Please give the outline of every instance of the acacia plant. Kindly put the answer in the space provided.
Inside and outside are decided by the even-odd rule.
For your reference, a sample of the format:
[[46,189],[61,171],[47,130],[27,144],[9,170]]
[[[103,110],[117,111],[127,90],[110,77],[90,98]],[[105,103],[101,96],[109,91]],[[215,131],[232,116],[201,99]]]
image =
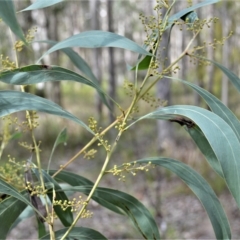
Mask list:
[[[0,17],[16,36],[19,40],[15,42],[14,47],[16,58],[15,62],[1,55],[2,67],[0,74],[0,81],[10,85],[20,85],[19,91],[7,90],[0,91],[0,115],[4,121],[2,132],[0,156],[11,138],[17,135],[8,132],[8,123],[14,125],[30,132],[29,143],[21,143],[32,152],[32,156],[24,163],[17,161],[10,156],[10,164],[1,167],[0,184],[1,199],[0,208],[0,237],[5,239],[10,230],[20,221],[19,216],[29,205],[35,213],[39,229],[39,239],[107,239],[103,234],[93,229],[84,227],[75,227],[76,223],[91,215],[88,209],[89,200],[93,200],[115,213],[124,215],[130,219],[143,239],[161,239],[158,227],[153,217],[145,206],[139,200],[124,192],[114,189],[99,187],[99,183],[105,175],[111,173],[118,176],[127,172],[150,171],[152,167],[164,167],[177,175],[181,180],[185,182],[202,203],[209,217],[217,239],[231,239],[231,232],[227,217],[216,195],[205,179],[193,169],[180,161],[160,156],[151,156],[139,160],[126,158],[120,167],[111,163],[112,154],[117,147],[122,136],[132,126],[145,119],[152,119],[176,122],[185,128],[205,157],[212,169],[224,179],[238,206],[240,206],[240,126],[239,121],[229,108],[222,104],[220,100],[199,86],[184,80],[176,79],[194,90],[205,100],[210,110],[189,105],[160,106],[155,110],[143,116],[136,110],[142,99],[146,99],[150,90],[164,77],[175,79],[170,75],[179,69],[178,62],[183,58],[189,58],[207,64],[213,64],[226,74],[238,91],[240,91],[239,78],[223,66],[198,54],[198,51],[203,49],[208,45],[215,48],[219,41],[196,47],[193,46],[194,41],[204,28],[214,23],[216,19],[212,17],[208,20],[198,19],[195,9],[219,2],[216,0],[207,0],[173,14],[173,7],[176,1],[156,1],[156,17],[150,17],[140,16],[147,33],[147,38],[142,47],[129,39],[111,32],[97,31],[88,31],[77,34],[57,43],[41,56],[38,62],[48,54],[61,49],[81,71],[82,75],[59,66],[34,64],[26,66],[19,66],[17,59],[21,57],[21,49],[25,47],[30,50],[32,40],[31,31],[25,36],[18,23],[13,2],[9,0],[2,0],[0,4]],[[117,109],[117,116],[114,122],[104,129],[100,129],[96,120],[89,116],[89,122],[85,123],[53,102],[41,97],[25,92],[25,86],[50,81],[66,81],[72,81],[87,85],[96,90],[103,102],[110,111],[109,102],[113,101]],[[71,49],[73,47],[89,48],[110,47],[122,48],[139,54],[138,60],[131,70],[135,72],[133,79],[125,84],[131,96],[128,107],[124,108],[121,104],[108,96],[100,85],[85,61]],[[57,170],[43,169],[39,143],[36,138],[38,111],[64,118],[74,122],[78,126],[84,128],[92,138],[80,151]],[[105,149],[106,158],[94,182],[72,172],[64,170],[82,154],[88,153],[95,142],[101,147]],[[192,37],[184,50],[177,59],[166,65],[161,57],[161,48],[166,47],[161,45],[164,34],[171,34],[171,28],[180,24]],[[59,2],[51,0],[45,1],[38,0],[21,12],[29,11],[50,6]],[[10,115],[20,111],[26,111],[26,121],[20,124]],[[68,190],[83,193],[87,198],[68,200]],[[113,142],[108,141],[105,134],[114,128],[118,130]],[[56,146],[64,141],[66,133],[64,129],[59,135],[55,143],[50,159]],[[54,226],[56,215],[60,220],[63,226],[62,230],[55,231]],[[146,70],[145,78],[139,79],[139,70]],[[67,183],[69,187],[63,189],[61,183]],[[20,169],[24,167],[24,175],[19,175]],[[9,167],[14,162],[16,168]],[[49,39],[43,41],[53,44]],[[160,14],[164,8],[165,15]]]

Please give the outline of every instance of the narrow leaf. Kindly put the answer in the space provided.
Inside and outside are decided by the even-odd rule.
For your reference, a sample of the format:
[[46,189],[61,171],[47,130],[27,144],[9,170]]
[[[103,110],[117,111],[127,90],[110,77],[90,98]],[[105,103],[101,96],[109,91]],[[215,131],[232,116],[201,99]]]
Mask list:
[[205,136],[201,130],[198,126],[195,126],[191,128],[185,127],[185,129],[193,139],[197,146],[205,157],[208,162],[215,172],[221,176],[223,179],[224,177],[224,173],[223,175],[222,169],[217,157],[208,141]]
[[114,47],[121,48],[145,55],[151,55],[150,53],[140,46],[134,42],[129,39],[114,33],[110,32],[100,31],[97,30],[93,31],[89,31],[83,32],[79,34],[74,35],[58,43],[48,50],[38,61],[38,62],[45,56],[53,52],[64,48],[73,47],[93,48],[106,47]]
[[219,2],[222,0],[207,0],[203,1],[192,6],[188,8],[186,8],[173,15],[168,19],[168,23],[169,23],[165,30],[171,27],[172,23],[173,25],[175,21],[185,16],[190,13],[199,8],[204,7],[208,5],[214,4]]
[[[65,171],[61,171],[61,172],[57,174],[57,175],[54,179],[59,182],[63,182],[67,183],[72,186],[93,186],[93,182],[79,175],[75,174],[71,172]],[[116,206],[106,201],[100,197],[98,196],[93,196],[92,199],[101,205],[109,209],[110,210],[115,212],[119,214],[123,214],[123,212]],[[53,170],[48,171],[51,175],[55,173],[57,171]],[[65,191],[65,188],[64,189]]]
[[[199,127],[205,136],[213,150],[221,166],[224,177],[229,189],[230,190],[238,205],[240,208],[240,163],[239,159],[240,153],[240,144],[235,134],[229,125],[221,118],[215,114],[207,110],[198,107],[192,106],[182,105],[177,105],[164,108],[158,110],[141,117],[138,121],[142,119],[162,119],[169,120],[174,122],[178,122],[183,125],[186,125],[186,127],[191,128],[195,126],[195,123]],[[185,119],[185,117],[191,120],[191,121]]]
[[[157,225],[152,216],[145,206],[140,202],[132,196],[123,192],[117,190],[106,188],[100,188],[100,187],[95,190],[94,195],[103,199],[111,204],[116,206],[122,210],[132,221],[134,225],[144,239],[160,239],[160,237]],[[82,192],[86,194],[89,194],[91,190],[91,187],[84,186],[82,187],[76,186],[78,187],[73,187],[68,189]]]
[[[11,229],[14,223],[19,216],[24,210],[27,206],[28,205],[24,202],[16,198],[12,197],[9,197],[4,200],[0,202],[0,223],[1,221],[0,233],[1,239],[6,239],[8,233]],[[0,191],[1,193],[1,189]]]
[[[47,194],[51,202],[53,201],[53,190],[54,192],[55,191],[56,196],[55,200],[61,200],[62,202],[66,201],[68,202],[69,200],[65,193],[63,192],[61,187],[58,183],[57,181],[56,181],[49,175],[43,170],[42,169],[43,178],[45,183],[52,183],[54,187],[54,189],[52,188],[48,189],[48,190]],[[57,206],[54,206],[54,210],[57,215],[65,227],[70,227],[73,221],[73,215],[70,208],[68,208],[65,210],[62,209],[61,206]],[[38,179],[39,181],[40,179],[38,169],[34,168],[31,170],[33,170]]]
[[3,193],[14,197],[28,205],[32,206],[32,205],[28,199],[23,194],[18,191],[13,187],[4,181],[0,178],[0,193]]
[[[95,230],[89,228],[81,227],[74,227],[65,239],[68,240],[76,239],[77,240],[93,240],[97,239],[106,240],[108,239],[100,233]],[[69,228],[65,228],[55,232],[55,236],[57,240],[60,240],[68,229]],[[46,235],[41,238],[42,240],[46,240],[51,239],[50,234]]]
[[135,161],[140,164],[143,163],[147,163],[151,162],[151,164],[158,165],[168,169],[178,175],[188,186],[195,194],[199,199],[204,207],[209,217],[211,222],[217,239],[231,239],[231,233],[230,228],[227,217],[220,202],[212,189],[205,179],[203,178],[195,171],[187,165],[181,162],[171,159],[167,158],[155,157],[150,158],[146,158],[141,160]]
[[94,88],[98,91],[101,98],[104,103],[109,107],[108,103],[105,96],[106,95],[101,88],[97,81],[91,81],[85,77],[82,76],[74,72],[64,68],[56,66],[40,65],[29,65],[24,67],[6,71],[0,72],[0,81],[8,84],[21,85],[27,85],[45,82],[52,81],[67,81],[69,80],[85,84]]
[[53,5],[63,1],[64,0],[36,0],[35,2],[28,7],[20,11],[20,12],[24,11],[35,10],[45,8]]
[[38,228],[38,237],[39,239],[47,234],[45,226],[43,222],[38,219],[37,218]]
[[235,74],[231,71],[222,65],[221,64],[209,59],[203,57],[197,56],[194,55],[194,57],[209,61],[210,62],[212,63],[220,69],[229,79],[237,90],[240,92],[240,78]]
[[67,141],[67,130],[65,127],[58,135],[54,143],[54,145],[51,152],[48,164],[47,172],[49,172],[50,167],[52,159],[53,154],[56,148],[59,144],[64,143]]
[[[98,80],[93,73],[91,69],[85,60],[76,52],[70,48],[65,48],[60,50],[65,53],[76,67],[89,79],[93,82],[95,86],[99,89],[101,89],[100,85]],[[99,94],[104,104],[110,109],[110,106],[107,100],[105,95],[103,94],[102,89],[101,91],[97,90],[99,91]],[[36,42],[43,43],[47,43],[51,45],[54,45],[58,43],[57,41],[49,40],[43,40],[41,41],[35,41],[32,43]]]
[[[205,101],[213,112],[219,116],[224,120],[225,120],[235,133],[239,140],[240,142],[240,123],[238,119],[230,109],[226,106],[217,98],[215,96],[204,89],[194,84],[187,81],[181,80],[176,78],[168,77],[166,78],[173,79],[179,81],[195,90]],[[240,83],[240,78],[239,81]]]
[[[98,81],[93,73],[91,69],[85,60],[76,52],[70,48],[65,48],[60,50],[65,53],[77,68],[86,76],[92,81],[96,84],[98,84]],[[47,43],[51,45],[55,45],[59,42],[51,40],[42,40],[40,41],[35,41],[32,43]]]
[[16,17],[14,5],[12,0],[1,0],[0,13],[0,17],[10,28],[14,34],[18,37],[25,43],[26,43],[26,41],[22,30],[18,22]]
[[77,123],[83,127],[90,132],[93,133],[91,129],[84,123],[76,117],[70,113],[62,109],[61,107],[54,103],[48,100],[28,93],[15,91],[0,91],[0,117],[2,117],[8,115],[12,113],[21,111],[26,110],[34,110],[51,114],[63,117],[73,121]]

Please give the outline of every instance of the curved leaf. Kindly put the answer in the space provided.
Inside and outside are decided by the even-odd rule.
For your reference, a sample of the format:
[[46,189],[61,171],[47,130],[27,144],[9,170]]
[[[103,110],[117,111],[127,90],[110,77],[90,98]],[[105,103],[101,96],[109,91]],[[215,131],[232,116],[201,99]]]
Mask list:
[[175,21],[185,16],[190,13],[199,8],[204,7],[208,5],[214,4],[221,1],[222,0],[207,0],[203,1],[192,6],[188,8],[186,8],[173,15],[168,19],[168,23],[169,23],[165,30],[171,27],[172,23],[173,25]]
[[[93,73],[91,69],[85,60],[76,52],[73,49],[69,48],[64,48],[60,50],[65,53],[77,68],[86,76],[92,81],[96,84],[98,84],[98,81]],[[42,40],[38,41],[31,42],[33,43],[46,43],[51,45],[55,45],[59,42],[51,40],[50,40]]]
[[[80,55],[70,48],[65,48],[60,50],[65,53],[77,68],[89,79],[95,84],[95,86],[101,89],[99,82],[93,73],[91,69],[87,63]],[[107,100],[105,95],[104,95],[102,90],[98,92],[104,104],[110,109],[110,106]],[[37,42],[40,43],[47,43],[51,45],[54,45],[59,42],[51,40],[43,40],[41,41],[34,41],[33,43]]]
[[217,239],[231,239],[231,233],[230,228],[227,217],[224,211],[220,202],[212,189],[205,179],[203,178],[195,171],[187,165],[181,162],[171,159],[167,158],[155,157],[150,158],[146,158],[141,160],[135,161],[140,164],[143,163],[147,163],[151,162],[152,164],[161,166],[168,169],[178,175],[188,186],[195,194],[199,199],[206,210],[211,222]]
[[99,85],[97,81],[92,81],[74,72],[64,68],[58,66],[40,65],[29,65],[24,67],[6,71],[0,72],[0,81],[10,84],[19,85],[27,85],[51,81],[67,81],[69,80],[85,84],[94,88],[98,91],[103,102],[109,107],[109,105],[106,99],[105,94]]
[[51,114],[63,117],[71,120],[77,123],[82,126],[87,130],[92,133],[93,133],[91,129],[84,123],[76,117],[70,113],[62,109],[61,107],[54,103],[48,100],[28,93],[15,91],[0,91],[0,117],[2,117],[8,115],[12,113],[17,112],[24,110],[34,110]]
[[45,56],[53,52],[64,48],[73,47],[93,48],[106,47],[114,47],[121,48],[145,55],[151,55],[150,53],[140,46],[134,42],[129,39],[114,33],[97,30],[93,31],[88,31],[77,34],[70,37],[58,43],[48,50],[38,61],[38,62]]
[[222,65],[221,64],[209,59],[202,57],[193,55],[194,57],[209,61],[210,62],[212,63],[220,69],[229,79],[237,90],[240,92],[240,78],[235,74],[231,71]]
[[15,12],[14,5],[12,0],[1,0],[0,14],[0,18],[9,26],[13,33],[17,36],[25,43],[26,43],[26,41],[22,30],[17,20]]
[[19,68],[12,70],[4,71],[0,73],[0,81],[4,82],[5,83],[17,85],[27,85],[51,81],[57,81],[70,80],[85,84],[89,86],[91,86],[97,89],[98,87],[93,82],[82,76],[74,72],[64,68],[56,66],[40,65],[31,65],[20,68]]
[[[100,233],[95,230],[89,228],[81,227],[74,227],[65,239],[68,240],[73,240],[71,239],[80,240],[93,240],[97,239],[106,240],[108,239]],[[65,229],[61,229],[55,232],[55,236],[57,240],[60,240],[61,238],[65,233],[68,229],[69,228],[63,228]],[[39,239],[46,240],[51,239],[49,234],[47,235],[46,235]]]
[[[200,87],[192,83],[182,80],[175,78],[169,77],[165,77],[167,78],[177,80],[188,86],[189,86],[197,92],[205,101],[213,112],[219,116],[225,121],[226,121],[235,133],[239,140],[240,142],[240,123],[238,119],[230,109],[226,106],[217,98],[212,94]],[[240,83],[240,78],[239,81]]]
[[[123,192],[117,190],[106,188],[102,188],[98,187],[94,193],[94,197],[96,196],[101,198],[113,205],[117,206],[119,208],[130,218],[141,235],[146,239],[160,239],[160,237],[157,225],[153,218],[145,206],[135,198],[132,196]],[[67,190],[71,190],[82,192],[88,195],[93,187],[81,186],[76,187],[72,187]]]
[[[240,162],[239,158],[240,154],[240,144],[235,134],[229,125],[221,118],[215,114],[207,110],[198,107],[192,106],[182,105],[177,105],[160,109],[144,116],[137,120],[138,121],[142,119],[163,119],[172,121],[180,123],[181,125],[185,125],[189,128],[194,128],[196,124],[201,130],[205,136],[213,150],[221,166],[224,177],[229,189],[230,190],[238,205],[240,208]],[[193,122],[186,119],[184,117],[190,118]]]
[[[67,183],[72,186],[93,186],[93,182],[79,175],[75,174],[71,172],[65,171],[61,171],[61,172],[57,174],[57,176],[53,179],[55,179],[59,182],[63,182]],[[106,201],[100,197],[98,196],[93,196],[92,199],[101,205],[109,209],[110,210],[115,212],[119,214],[123,214],[123,213],[119,208],[112,204]],[[48,171],[51,175],[55,173],[57,171],[53,170]]]
[[1,239],[6,239],[8,233],[11,229],[13,225],[13,224],[19,216],[24,210],[27,206],[26,203],[20,200],[13,197],[9,197],[4,200],[0,202],[0,223],[1,221],[0,233]]
[[0,178],[0,193],[3,193],[14,197],[28,205],[32,206],[31,202],[27,199],[27,197],[23,195],[23,194],[18,191],[13,187],[4,181]]
[[66,143],[67,139],[67,130],[65,127],[58,135],[54,143],[49,159],[48,164],[47,172],[49,172],[50,167],[52,159],[52,157],[57,146],[62,143]]
[[205,157],[208,162],[215,172],[221,176],[223,179],[224,177],[224,175],[222,171],[221,165],[220,165],[217,157],[208,141],[205,136],[201,130],[198,126],[196,126],[191,128],[185,127],[185,129],[189,134],[192,138],[202,153]]
[[[56,194],[56,196],[55,200],[62,200],[62,202],[66,201],[68,202],[69,201],[67,196],[66,195],[62,190],[61,186],[49,175],[43,169],[42,172],[43,178],[45,183],[52,183],[53,187],[54,186],[54,190]],[[62,206],[56,205],[58,206],[54,206],[54,210],[57,215],[65,227],[70,227],[73,221],[73,215],[70,208],[67,208],[67,209],[63,211],[61,207]],[[53,188],[49,188],[47,194],[51,202],[53,201],[53,192],[52,190]],[[40,178],[38,169],[34,168],[33,167],[33,171],[37,177],[40,182]]]
[[63,0],[36,0],[35,2],[26,8],[20,11],[20,12],[24,11],[35,10],[45,8],[51,6],[60,2],[65,1]]

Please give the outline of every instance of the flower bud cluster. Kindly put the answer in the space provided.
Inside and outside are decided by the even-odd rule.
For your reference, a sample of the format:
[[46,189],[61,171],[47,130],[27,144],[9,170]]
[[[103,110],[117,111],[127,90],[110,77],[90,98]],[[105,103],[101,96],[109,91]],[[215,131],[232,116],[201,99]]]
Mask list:
[[137,165],[137,162],[133,162],[135,163],[125,163],[121,166],[113,165],[115,166],[111,169],[106,172],[108,172],[113,174],[113,176],[117,176],[120,178],[117,180],[124,182],[126,177],[125,174],[126,173],[130,173],[134,176],[136,176],[137,172],[142,171],[148,172],[150,167],[152,167],[151,162],[149,162],[146,164]]

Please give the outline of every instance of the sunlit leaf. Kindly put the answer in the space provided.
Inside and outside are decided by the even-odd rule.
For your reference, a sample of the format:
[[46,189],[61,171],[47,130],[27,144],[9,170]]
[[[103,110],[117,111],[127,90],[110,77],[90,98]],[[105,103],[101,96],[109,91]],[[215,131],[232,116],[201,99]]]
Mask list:
[[[240,153],[240,145],[239,141],[231,127],[221,118],[214,113],[204,109],[198,107],[185,105],[179,105],[173,106],[163,108],[150,113],[138,119],[138,121],[142,119],[159,119],[168,120],[182,124],[189,128],[194,128],[195,124],[200,128],[213,150],[221,166],[224,177],[228,187],[240,208],[240,163],[239,159]],[[188,118],[191,120],[189,124]]]
[[45,8],[51,6],[60,2],[65,1],[63,0],[35,0],[33,4],[32,4],[26,8],[20,11],[23,12],[21,11],[35,10]]
[[[181,162],[171,159],[167,158],[155,157],[150,158],[146,158],[141,160],[135,161],[140,164],[152,162],[150,164],[158,165],[168,169],[178,175],[188,186],[195,194],[199,199],[204,207],[210,219],[217,239],[231,239],[231,232],[227,217],[220,202],[212,189],[205,179],[203,178],[195,171],[187,165]],[[173,210],[174,212],[174,205]],[[191,206],[188,207],[191,208]]]
[[[108,239],[100,233],[93,229],[82,227],[74,227],[65,239],[68,240],[74,240],[72,239],[81,240],[93,240],[97,239],[106,240]],[[60,240],[68,229],[69,228],[63,228],[65,229],[61,229],[55,232],[55,236],[57,240]],[[50,234],[44,236],[40,239],[45,240],[50,240]]]
[[14,5],[12,0],[1,0],[0,3],[0,17],[10,28],[15,35],[19,37],[22,41],[26,43],[26,41],[22,30],[18,22],[16,17]]
[[2,117],[8,115],[12,113],[21,111],[26,110],[34,110],[51,114],[63,117],[73,121],[77,123],[83,127],[90,132],[93,133],[91,129],[84,123],[76,117],[70,113],[62,109],[61,107],[54,103],[46,99],[28,93],[15,91],[0,91],[0,117]]
[[93,31],[88,31],[77,34],[70,37],[58,43],[48,50],[38,61],[39,61],[45,56],[53,52],[64,48],[73,47],[91,48],[108,47],[112,47],[121,48],[145,55],[151,55],[150,53],[140,46],[131,40],[129,39],[114,33],[97,30]]

